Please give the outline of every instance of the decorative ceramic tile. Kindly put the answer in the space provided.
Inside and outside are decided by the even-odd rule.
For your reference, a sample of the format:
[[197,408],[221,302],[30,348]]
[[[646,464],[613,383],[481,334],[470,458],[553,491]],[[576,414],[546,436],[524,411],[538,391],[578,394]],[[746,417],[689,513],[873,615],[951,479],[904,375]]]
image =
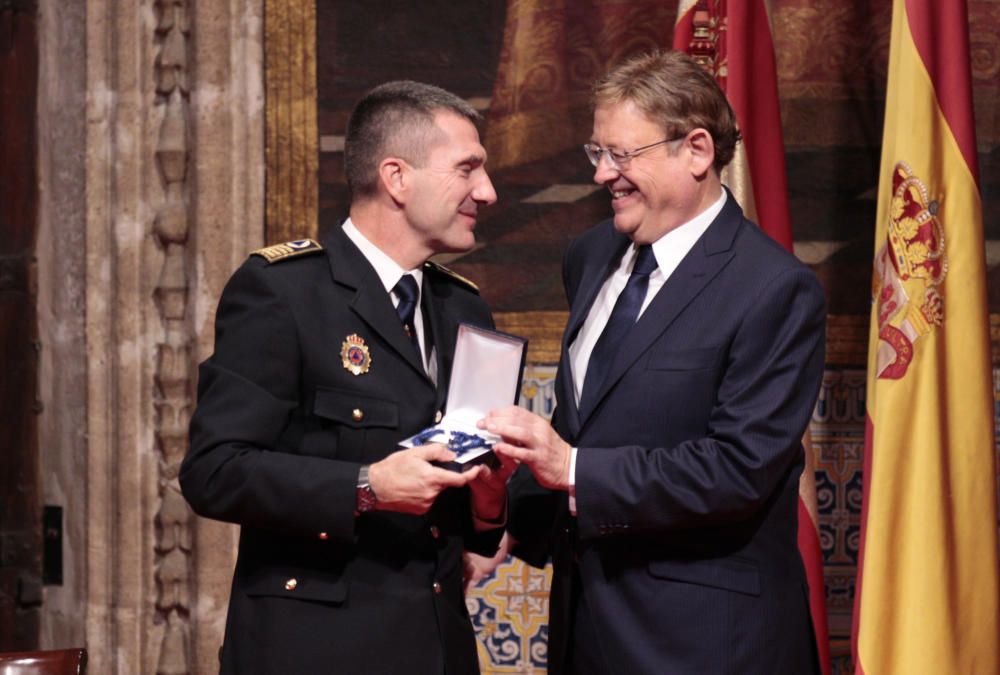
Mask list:
[[552,574],[551,565],[542,570],[533,568],[519,560],[508,557],[490,577],[481,581],[467,593],[466,603],[477,634],[480,660],[484,673],[545,673],[547,661],[548,618],[549,614],[548,599]]

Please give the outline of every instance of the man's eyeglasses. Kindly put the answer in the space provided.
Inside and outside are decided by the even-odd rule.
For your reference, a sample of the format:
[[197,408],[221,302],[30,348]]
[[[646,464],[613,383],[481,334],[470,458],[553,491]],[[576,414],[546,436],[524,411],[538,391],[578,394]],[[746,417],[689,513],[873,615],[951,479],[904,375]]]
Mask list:
[[674,137],[665,139],[660,141],[628,151],[620,152],[589,143],[582,146],[591,164],[596,167],[599,165],[602,155],[606,155],[613,169],[619,171],[626,169],[633,158],[655,147],[684,138],[688,134],[684,133]]

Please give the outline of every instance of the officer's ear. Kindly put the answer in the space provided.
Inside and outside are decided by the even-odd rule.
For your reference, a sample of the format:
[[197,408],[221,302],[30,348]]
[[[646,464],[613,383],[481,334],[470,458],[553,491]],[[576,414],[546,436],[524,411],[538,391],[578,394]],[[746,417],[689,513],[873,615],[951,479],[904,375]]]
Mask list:
[[383,187],[396,203],[402,204],[406,202],[407,189],[409,185],[409,175],[413,168],[404,159],[390,156],[385,158],[379,163],[378,170],[379,179]]

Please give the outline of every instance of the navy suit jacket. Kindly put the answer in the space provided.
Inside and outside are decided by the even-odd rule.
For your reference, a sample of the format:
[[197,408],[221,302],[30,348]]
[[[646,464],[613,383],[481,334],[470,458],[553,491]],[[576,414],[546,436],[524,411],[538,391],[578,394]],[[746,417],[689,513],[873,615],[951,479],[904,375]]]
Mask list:
[[550,609],[549,672],[563,672],[572,623],[570,579],[575,565],[602,656],[612,673],[811,673],[817,668],[804,571],[796,543],[798,484],[803,465],[801,439],[815,402],[823,370],[825,310],[823,292],[814,274],[746,218],[730,194],[722,211],[675,270],[622,343],[592,413],[582,418],[575,403],[573,379],[568,351],[602,285],[630,243],[608,220],[571,243],[564,260],[564,279],[570,310],[556,382],[557,409],[552,423],[566,441],[579,448],[575,474],[577,517],[569,515],[567,493],[543,490],[523,468],[512,481],[509,529],[519,543],[515,553],[540,566],[551,556],[555,569]]

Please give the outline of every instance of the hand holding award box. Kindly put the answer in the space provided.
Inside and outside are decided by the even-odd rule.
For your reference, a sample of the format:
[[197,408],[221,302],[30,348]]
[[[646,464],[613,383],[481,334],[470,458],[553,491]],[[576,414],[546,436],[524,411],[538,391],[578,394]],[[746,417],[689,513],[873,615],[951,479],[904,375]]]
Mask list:
[[401,447],[412,447],[433,443],[443,443],[458,456],[452,461],[441,466],[457,471],[463,471],[482,463],[493,465],[497,460],[492,451],[493,445],[500,440],[498,436],[476,428],[476,424],[488,411],[516,403],[525,364],[527,339],[466,324],[460,324],[450,378],[446,413],[440,423],[402,441]]

